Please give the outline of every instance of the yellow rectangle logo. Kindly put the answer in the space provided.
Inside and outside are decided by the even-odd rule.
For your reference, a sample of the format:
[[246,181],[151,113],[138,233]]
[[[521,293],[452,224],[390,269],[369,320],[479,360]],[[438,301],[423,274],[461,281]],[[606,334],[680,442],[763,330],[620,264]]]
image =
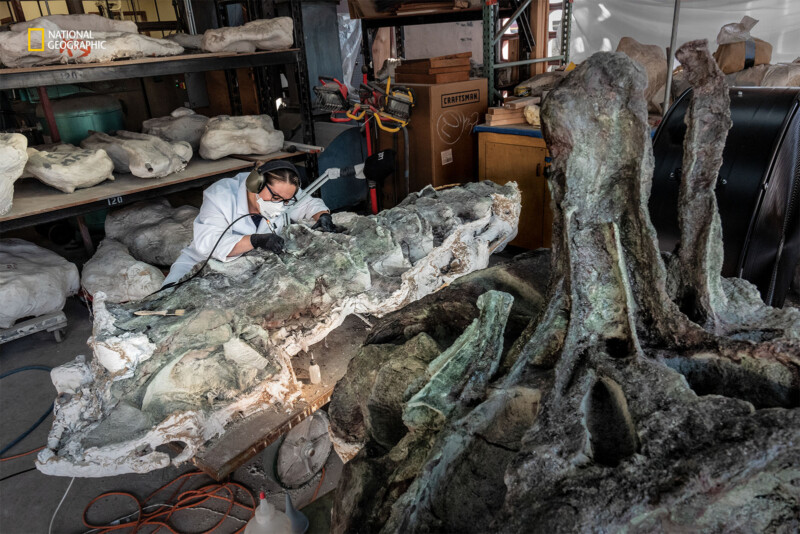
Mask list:
[[[43,28],[28,28],[28,51],[33,52],[42,51],[43,53],[45,47],[44,30]],[[32,32],[41,32],[41,48],[32,48],[31,43],[31,36]]]

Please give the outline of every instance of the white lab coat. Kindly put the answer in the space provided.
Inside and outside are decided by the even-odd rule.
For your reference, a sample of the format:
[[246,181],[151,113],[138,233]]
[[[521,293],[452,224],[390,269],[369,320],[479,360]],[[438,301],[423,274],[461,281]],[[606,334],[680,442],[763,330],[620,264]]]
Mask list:
[[[205,190],[203,202],[198,215],[193,224],[194,239],[189,246],[184,249],[172,267],[163,285],[178,281],[196,265],[206,259],[225,228],[236,218],[249,213],[245,182],[250,171],[243,172],[232,178],[221,179]],[[272,233],[268,223],[262,218],[257,228],[251,217],[245,217],[235,223],[220,240],[211,257],[224,262],[234,260],[240,256],[228,256],[233,247],[245,236],[257,233]],[[320,198],[308,197],[288,208],[288,217],[293,221],[309,219],[315,214],[328,209]],[[285,217],[279,216],[269,221],[280,234],[285,224]],[[300,195],[301,189],[296,194]]]

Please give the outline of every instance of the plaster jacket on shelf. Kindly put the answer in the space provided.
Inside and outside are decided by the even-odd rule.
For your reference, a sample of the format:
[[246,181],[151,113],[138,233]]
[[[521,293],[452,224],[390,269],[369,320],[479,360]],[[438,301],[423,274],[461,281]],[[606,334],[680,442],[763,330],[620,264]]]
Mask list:
[[47,23],[53,24],[63,30],[72,31],[115,32],[138,33],[138,28],[135,22],[131,21],[123,21],[110,19],[99,15],[91,14],[58,14],[39,17],[29,21],[15,23],[10,26],[11,32],[26,32],[30,28],[42,28]]
[[[86,63],[107,62],[117,59],[129,59],[158,56],[169,56],[181,54],[184,50],[180,45],[170,40],[153,38],[133,32],[114,30],[94,30],[90,27],[81,27],[76,23],[67,28],[61,26],[45,17],[38,19],[37,28],[43,31],[28,31],[29,28],[21,26],[19,31],[0,32],[0,63],[10,67],[24,67],[64,63]],[[64,35],[65,32],[79,32],[78,36]]]
[[114,163],[105,151],[100,149],[82,149],[69,144],[64,144],[51,147],[33,148],[27,148],[28,161],[25,167],[25,173],[38,179],[46,184],[56,188],[66,193],[72,193],[75,189],[90,187],[107,180],[113,180]]
[[204,159],[216,160],[231,154],[267,154],[281,150],[284,142],[283,132],[274,128],[272,119],[268,115],[234,116],[221,115],[211,118],[208,122],[204,133],[201,139],[199,153]]
[[211,52],[220,52],[224,51],[237,52],[252,52],[256,50],[279,50],[291,47],[293,43],[293,20],[289,17],[278,17],[271,19],[260,19],[249,22],[241,26],[210,29],[204,33],[202,41],[202,49]]
[[[37,467],[45,473],[63,476],[97,477],[132,472],[145,472],[190,460],[208,440],[221,434],[232,420],[268,409],[287,409],[300,394],[290,357],[318,342],[353,313],[384,314],[409,304],[462,276],[487,265],[490,253],[502,247],[516,235],[520,206],[520,192],[513,183],[502,186],[486,181],[438,192],[429,187],[378,216],[334,215],[334,222],[343,227],[345,233],[322,233],[302,224],[292,224],[285,230],[286,250],[282,255],[256,250],[230,263],[212,260],[198,276],[180,286],[129,305],[111,305],[101,292],[94,295],[93,358],[86,364],[93,378],[77,392],[58,401],[47,447],[38,457]],[[134,310],[186,309],[181,317],[139,317]],[[186,447],[174,459],[158,447],[173,441],[181,441]]]
[[106,238],[100,244],[93,257],[84,265],[81,275],[81,285],[89,294],[93,296],[101,292],[105,294],[106,301],[115,303],[139,300],[158,290],[163,282],[164,276],[158,268],[138,260],[131,255],[125,245],[113,239]]
[[26,152],[27,142],[27,138],[21,134],[15,133],[10,134],[0,132],[0,216],[4,215],[11,210],[14,190],[14,183],[22,174],[28,157]]
[[159,178],[183,170],[192,156],[191,146],[185,142],[169,143],[155,136],[125,131],[117,131],[115,137],[101,132],[95,132],[80,143],[82,148],[103,149],[110,157],[114,163],[115,171],[119,173],[131,173],[136,176],[144,178]]
[[0,308],[0,328],[8,328],[21,318],[32,316],[39,316],[59,311],[63,308],[67,296],[73,295],[79,290],[79,279],[77,266],[53,252],[21,239],[1,239],[0,244],[0,277],[0,300],[3,304]]
[[173,142],[183,141],[190,144],[194,153],[199,149],[200,141],[209,118],[203,115],[197,114],[191,109],[182,107],[176,109],[168,116],[149,119],[144,121],[142,125],[143,133],[158,136],[166,141]]
[[193,222],[200,210],[192,206],[183,206],[173,209],[168,201],[164,198],[143,202],[108,213],[105,222],[105,232],[107,237],[125,244],[134,258],[152,265],[169,266],[173,264],[183,249],[191,243],[193,235]]

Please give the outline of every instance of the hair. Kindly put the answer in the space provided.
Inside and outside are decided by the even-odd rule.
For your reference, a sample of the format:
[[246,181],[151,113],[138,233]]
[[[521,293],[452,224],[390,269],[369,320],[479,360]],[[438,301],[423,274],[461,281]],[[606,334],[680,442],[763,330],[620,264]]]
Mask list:
[[295,186],[299,191],[301,183],[299,176],[295,173],[288,169],[277,169],[275,170],[269,171],[264,174],[265,178],[265,183],[272,185],[276,182],[284,182]]

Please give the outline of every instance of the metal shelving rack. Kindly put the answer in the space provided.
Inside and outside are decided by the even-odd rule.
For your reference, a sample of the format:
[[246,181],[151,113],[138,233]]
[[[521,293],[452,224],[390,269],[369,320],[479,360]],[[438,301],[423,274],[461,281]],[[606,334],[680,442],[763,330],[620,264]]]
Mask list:
[[[531,36],[529,22],[525,16],[532,0],[517,0],[512,2],[512,7],[500,9],[498,0],[486,0],[481,9],[467,9],[435,14],[396,16],[366,19],[361,19],[362,27],[362,51],[366,65],[371,65],[371,45],[375,30],[381,27],[395,26],[395,39],[398,56],[404,57],[403,27],[410,25],[473,21],[482,20],[483,27],[484,76],[490,80],[490,105],[496,105],[500,95],[496,88],[496,74],[499,69],[558,61],[563,64],[568,63],[571,26],[572,0],[562,0],[562,36],[560,46],[561,55],[508,62],[498,62],[499,43],[504,33],[515,21],[519,24],[525,23],[527,27],[521,29],[521,34]],[[509,19],[503,27],[498,29],[499,19]]]

